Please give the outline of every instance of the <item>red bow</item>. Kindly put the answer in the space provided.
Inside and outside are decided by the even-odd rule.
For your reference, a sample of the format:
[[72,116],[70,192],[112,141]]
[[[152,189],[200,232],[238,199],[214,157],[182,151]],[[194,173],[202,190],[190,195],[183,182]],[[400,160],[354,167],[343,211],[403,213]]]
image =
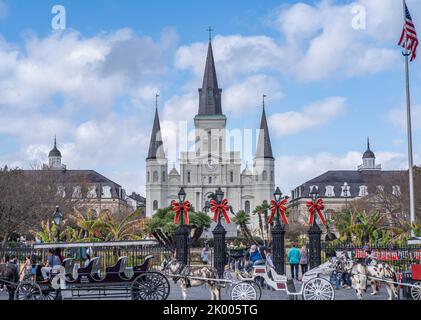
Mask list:
[[214,211],[214,221],[217,222],[218,222],[218,218],[220,213],[221,213],[228,224],[231,224],[231,221],[227,213],[230,208],[229,204],[228,206],[228,201],[227,199],[223,199],[220,205],[215,200],[211,200],[210,203],[210,208],[213,213]]
[[189,223],[189,218],[188,213],[190,210],[191,205],[189,201],[185,201],[184,203],[179,203],[176,201],[174,201],[171,203],[174,213],[175,211],[174,222],[177,226],[178,225],[181,214],[181,209],[183,209],[184,217],[185,224],[188,225]]
[[322,211],[324,208],[323,200],[319,198],[316,202],[310,201],[307,202],[307,206],[310,213],[310,217],[309,222],[310,225],[313,225],[315,217],[315,211],[317,211],[319,217],[324,226],[325,224],[326,226],[326,221],[323,215]]
[[279,205],[276,201],[272,200],[271,203],[271,215],[269,218],[268,223],[271,225],[276,214],[278,209],[282,218],[284,224],[287,225],[288,225],[288,221],[285,213],[287,209],[286,205],[288,201],[288,199],[286,198],[279,203]]

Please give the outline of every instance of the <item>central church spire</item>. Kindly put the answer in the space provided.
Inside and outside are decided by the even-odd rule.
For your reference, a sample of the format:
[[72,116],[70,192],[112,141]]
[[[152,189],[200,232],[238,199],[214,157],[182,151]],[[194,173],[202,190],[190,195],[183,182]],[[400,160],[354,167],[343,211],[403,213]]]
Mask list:
[[199,111],[198,115],[222,115],[221,98],[222,90],[218,86],[217,76],[216,71],[214,59],[212,46],[212,42],[210,40],[209,42],[206,63],[203,81],[202,87],[199,91]]

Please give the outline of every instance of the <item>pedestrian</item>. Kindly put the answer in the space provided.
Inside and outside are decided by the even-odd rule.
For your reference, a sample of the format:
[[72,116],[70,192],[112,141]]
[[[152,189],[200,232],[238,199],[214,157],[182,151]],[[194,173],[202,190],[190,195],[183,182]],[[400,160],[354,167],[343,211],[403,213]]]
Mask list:
[[208,265],[209,259],[209,248],[208,241],[205,241],[205,244],[201,252],[201,256],[202,264],[204,265]]
[[86,254],[86,259],[84,263],[84,266],[85,268],[89,266],[91,259],[90,255],[88,254]]
[[270,267],[275,269],[274,262],[273,264],[273,259],[271,249],[267,248],[265,251],[266,261],[267,265],[270,266]]
[[263,259],[262,256],[259,251],[256,245],[252,245],[248,253],[246,258],[247,260],[246,266],[245,268],[247,272],[250,272],[255,264],[259,263],[264,260]]
[[300,263],[301,268],[302,276],[308,271],[308,256],[307,245],[303,245],[300,251],[301,254]]
[[55,252],[52,248],[48,251],[48,255],[47,260],[45,266],[41,268],[41,272],[44,279],[45,280],[47,280],[52,271],[58,270],[60,268],[61,264],[61,262],[58,256],[54,254],[56,253]]
[[300,250],[297,248],[295,243],[293,243],[291,248],[288,253],[288,258],[290,265],[291,271],[291,275],[292,279],[294,279],[299,280],[298,275],[299,271],[299,267],[301,256]]

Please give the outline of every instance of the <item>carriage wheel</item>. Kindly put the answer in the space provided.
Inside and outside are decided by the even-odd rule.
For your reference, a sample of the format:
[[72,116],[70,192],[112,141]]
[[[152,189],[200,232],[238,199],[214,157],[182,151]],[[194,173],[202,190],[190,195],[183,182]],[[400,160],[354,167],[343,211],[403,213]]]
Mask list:
[[60,300],[59,298],[60,296],[59,291],[51,288],[52,287],[46,286],[42,286],[41,289],[42,291],[40,299],[43,300],[51,301],[54,300]]
[[416,282],[411,288],[411,296],[413,300],[421,300],[421,282]]
[[335,292],[333,287],[330,282],[322,278],[314,278],[305,283],[303,290],[303,300],[335,300]]
[[24,283],[20,283],[16,289],[15,294],[15,300],[42,300],[42,291],[40,287],[37,283],[31,282],[22,282]]
[[131,294],[132,300],[165,300],[168,298],[170,291],[170,284],[167,278],[163,274],[156,272],[145,272],[136,278],[133,282],[131,288]]
[[260,300],[261,290],[260,292],[260,286],[258,291],[255,285],[250,281],[248,282],[242,282],[237,284],[232,288],[231,293],[231,299],[235,301],[236,300]]

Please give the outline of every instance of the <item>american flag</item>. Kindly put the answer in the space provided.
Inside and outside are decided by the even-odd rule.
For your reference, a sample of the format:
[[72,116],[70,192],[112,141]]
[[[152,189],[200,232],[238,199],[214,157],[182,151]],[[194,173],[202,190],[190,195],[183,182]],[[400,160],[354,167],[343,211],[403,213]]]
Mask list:
[[417,49],[419,42],[418,40],[416,30],[411,16],[405,1],[405,21],[404,26],[401,37],[399,43],[399,45],[403,47],[404,48],[406,47],[408,51],[411,55],[411,61],[415,60],[416,56]]

